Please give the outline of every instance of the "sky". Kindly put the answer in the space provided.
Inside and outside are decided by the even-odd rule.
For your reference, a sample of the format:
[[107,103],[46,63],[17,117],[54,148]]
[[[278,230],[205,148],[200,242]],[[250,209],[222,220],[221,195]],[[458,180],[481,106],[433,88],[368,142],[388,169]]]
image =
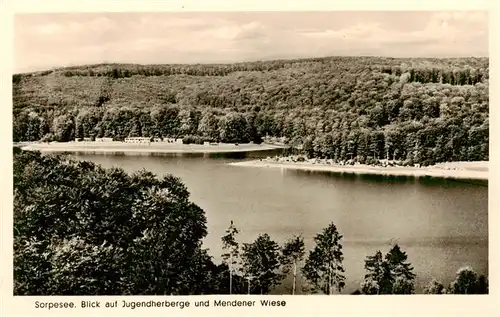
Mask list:
[[104,13],[15,14],[14,19],[14,72],[26,72],[64,66],[99,63],[130,63],[151,64],[174,63],[224,63],[259,60],[331,56],[356,56],[360,55],[400,57],[433,57],[488,56],[488,16],[486,11],[463,11],[459,12],[443,11],[368,11],[333,11],[329,12],[186,12],[142,13],[138,12]]

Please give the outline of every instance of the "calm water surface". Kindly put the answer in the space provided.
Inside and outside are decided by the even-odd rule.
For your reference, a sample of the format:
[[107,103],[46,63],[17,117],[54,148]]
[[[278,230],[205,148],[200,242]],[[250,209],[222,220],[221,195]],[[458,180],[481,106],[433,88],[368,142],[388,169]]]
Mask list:
[[[347,285],[344,294],[356,290],[364,277],[364,258],[378,251],[387,252],[393,242],[398,242],[407,253],[417,275],[417,291],[421,292],[423,288],[433,277],[449,284],[458,268],[468,265],[483,274],[488,274],[488,193],[487,182],[446,180],[341,174],[285,170],[274,168],[251,168],[230,166],[226,163],[265,155],[270,153],[250,153],[252,154],[208,155],[138,155],[74,154],[78,159],[93,161],[106,167],[117,166],[129,172],[146,169],[159,175],[170,173],[182,178],[191,194],[191,199],[206,211],[208,223],[208,235],[204,243],[216,260],[220,261],[221,247],[220,239],[232,219],[240,230],[239,242],[252,242],[260,233],[267,233],[280,244],[295,234],[303,234],[308,250],[313,246],[313,237],[332,221],[344,237],[344,266],[346,270]],[[276,292],[287,292],[290,287],[288,280]]]

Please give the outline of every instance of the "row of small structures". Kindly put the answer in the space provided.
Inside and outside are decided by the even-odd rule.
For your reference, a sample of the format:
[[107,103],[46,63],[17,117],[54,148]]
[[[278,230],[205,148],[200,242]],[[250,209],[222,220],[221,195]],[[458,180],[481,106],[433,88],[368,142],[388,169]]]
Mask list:
[[[128,137],[123,140],[123,142],[128,143],[142,143],[142,144],[146,143],[148,144],[153,142],[155,143],[184,144],[183,139],[179,138],[164,138],[138,137]],[[82,138],[80,139],[75,139],[74,142],[114,142],[113,138]],[[202,145],[218,145],[218,143],[211,143],[205,141]]]
[[[171,143],[183,144],[183,138],[169,138],[147,137],[127,137],[121,142],[132,143],[150,143],[154,142]],[[108,137],[96,138],[85,137],[83,138],[78,138],[74,139],[74,142],[111,142],[116,141],[112,138]],[[279,145],[285,145],[285,138],[274,138],[276,137],[271,138],[267,136],[263,139],[265,143]],[[217,145],[217,143],[213,142],[204,142],[204,145]]]
[[[175,143],[182,144],[182,139],[176,138],[178,139],[172,138],[167,138],[161,139],[161,138],[139,137],[128,137],[123,140],[123,142],[130,143],[149,143],[154,142]],[[79,139],[75,139],[74,142],[114,142],[113,138],[81,138]]]

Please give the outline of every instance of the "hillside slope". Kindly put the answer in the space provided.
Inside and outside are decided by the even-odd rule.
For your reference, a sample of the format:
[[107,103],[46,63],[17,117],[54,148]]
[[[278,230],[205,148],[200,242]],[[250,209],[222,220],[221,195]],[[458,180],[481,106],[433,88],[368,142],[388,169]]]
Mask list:
[[104,64],[65,68],[29,74],[13,75],[14,141],[56,140],[65,141],[85,137],[110,137],[122,139],[128,136],[186,137],[189,142],[215,141],[228,142],[258,141],[265,136],[286,137],[290,145],[300,145],[309,156],[331,158],[338,160],[355,159],[362,161],[386,158],[425,164],[446,161],[488,160],[489,64],[487,58],[429,59],[402,59],[367,57],[331,57],[324,58],[213,65],[156,65]]

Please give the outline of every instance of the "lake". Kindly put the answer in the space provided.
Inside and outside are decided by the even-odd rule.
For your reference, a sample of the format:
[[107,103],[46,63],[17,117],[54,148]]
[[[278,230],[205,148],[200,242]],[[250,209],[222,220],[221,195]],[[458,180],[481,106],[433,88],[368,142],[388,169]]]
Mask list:
[[[303,234],[307,251],[313,246],[313,237],[333,221],[343,236],[344,266],[346,270],[346,287],[343,293],[349,293],[357,289],[364,276],[364,258],[380,250],[385,254],[395,241],[406,251],[417,275],[417,292],[422,292],[424,286],[433,278],[449,283],[454,277],[456,271],[463,266],[470,266],[479,273],[488,275],[488,181],[473,181],[441,179],[340,174],[286,170],[271,168],[248,168],[228,165],[227,163],[275,154],[271,152],[220,154],[172,154],[150,155],[73,154],[77,159],[93,161],[105,167],[118,166],[131,173],[144,168],[159,175],[170,173],[181,178],[191,194],[191,200],[205,210],[209,235],[203,242],[218,263],[220,261],[221,247],[220,239],[232,219],[240,230],[239,242],[252,242],[259,234],[267,233],[280,244],[294,235]],[[288,278],[274,293],[289,293],[290,283]],[[301,293],[300,278],[297,288]]]

